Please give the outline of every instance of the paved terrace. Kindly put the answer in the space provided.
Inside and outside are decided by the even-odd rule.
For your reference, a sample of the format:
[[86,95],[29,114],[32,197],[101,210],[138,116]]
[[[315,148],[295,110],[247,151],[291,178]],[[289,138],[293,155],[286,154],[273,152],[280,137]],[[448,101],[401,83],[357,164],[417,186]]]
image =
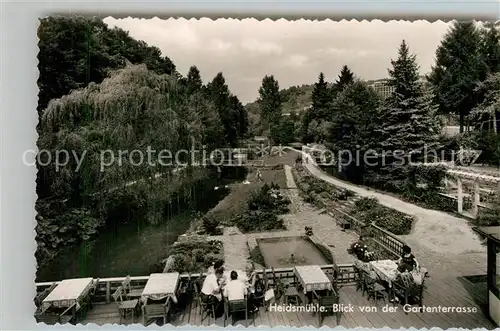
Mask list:
[[[364,298],[359,290],[357,293],[354,286],[345,286],[340,289],[340,303],[346,306],[350,304],[354,306],[354,311],[344,313],[341,318],[340,325],[349,328],[361,327],[376,328],[388,327],[396,329],[413,327],[418,328],[425,328],[438,327],[443,329],[463,327],[468,329],[479,328],[494,329],[495,325],[488,319],[481,309],[487,303],[483,302],[476,303],[473,298],[478,297],[486,298],[483,289],[472,286],[464,287],[462,281],[457,279],[440,280],[432,279],[426,280],[427,288],[424,295],[424,305],[432,307],[469,307],[478,309],[476,313],[447,313],[429,312],[405,314],[401,305],[397,305],[397,312],[383,312],[382,307],[386,304],[381,300],[376,303],[366,301],[366,294]],[[318,326],[318,318],[309,312],[267,312],[261,307],[255,318],[255,326],[287,326],[291,327]],[[214,325],[223,326],[224,322],[222,318],[201,321],[201,317],[198,305],[194,303],[188,305],[186,309],[181,311],[171,318],[170,323],[175,326],[189,325],[204,326]],[[118,323],[119,319],[117,308],[115,304],[96,304],[88,314],[83,324],[94,323],[100,325]],[[322,325],[330,327],[337,326],[335,316],[327,316],[324,320]],[[142,323],[142,317],[136,317],[134,321],[130,318],[122,322],[125,324]],[[362,312],[359,307],[376,307],[378,311],[374,312]],[[243,320],[239,320],[235,325],[245,325]],[[231,317],[226,323],[231,323]],[[388,307],[393,307],[390,303]]]
[[[323,172],[314,163],[305,166],[313,175],[334,185],[352,190],[362,196],[376,196],[382,204],[417,217],[416,234],[400,237],[413,247],[416,256],[429,271],[432,278],[427,278],[423,302],[426,307],[468,307],[478,309],[473,313],[441,313],[430,312],[405,314],[400,304],[395,312],[382,312],[383,301],[379,300],[377,312],[362,312],[358,307],[367,306],[377,306],[373,301],[369,302],[352,286],[343,286],[340,291],[340,303],[345,305],[352,304],[355,311],[343,313],[340,325],[349,328],[359,327],[424,328],[438,327],[444,329],[453,327],[494,329],[495,325],[486,317],[487,293],[486,284],[482,282],[474,283],[461,276],[466,275],[484,275],[486,271],[486,254],[477,237],[472,237],[467,226],[462,219],[454,217],[448,214],[419,207],[383,193],[373,191],[341,181]],[[290,235],[302,233],[305,225],[312,225],[316,236],[336,252],[338,263],[348,263],[353,260],[346,252],[346,247],[358,236],[351,232],[341,232],[331,217],[316,210],[310,206],[302,203],[296,189],[290,189],[289,193],[297,211],[292,215],[286,216],[288,231],[269,233],[269,236]],[[318,326],[317,318],[310,313],[304,312],[266,312],[261,308],[255,319],[255,325],[278,326]],[[223,326],[223,319],[201,321],[199,309],[194,302],[172,318],[171,323],[176,326],[187,325],[216,325]],[[100,325],[119,322],[116,304],[99,304],[90,311],[83,323],[95,323]],[[252,234],[246,235],[235,232],[231,235],[227,232],[220,238],[229,246],[248,252],[242,244],[253,236],[263,237],[268,234]],[[450,242],[449,238],[437,238],[431,233],[442,231],[444,226],[450,237],[459,238],[457,243]],[[236,258],[229,262],[240,268],[248,253],[241,253],[240,259]],[[323,325],[333,327],[337,325],[334,316],[325,318]],[[290,171],[285,168],[289,188],[295,187]],[[141,323],[142,319],[136,318],[134,323]],[[244,321],[238,321],[236,325],[244,325]],[[133,324],[132,319],[123,324]],[[464,247],[471,243],[472,248]],[[432,227],[427,230],[423,229],[428,226]]]

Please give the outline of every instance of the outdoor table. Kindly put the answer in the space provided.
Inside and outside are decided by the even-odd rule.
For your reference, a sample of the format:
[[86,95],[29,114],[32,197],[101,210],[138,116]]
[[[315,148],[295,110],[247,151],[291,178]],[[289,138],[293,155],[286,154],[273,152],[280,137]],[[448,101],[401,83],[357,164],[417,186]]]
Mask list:
[[[378,261],[373,261],[369,262],[371,266],[377,275],[380,279],[387,282],[390,288],[392,287],[392,283],[396,278],[399,273],[397,269],[398,269],[398,265],[395,261],[391,260],[380,260]],[[424,278],[427,271],[425,268],[420,268],[420,270],[415,270],[410,272],[414,280],[417,285],[422,285],[423,276]]]
[[320,267],[315,265],[309,266],[297,266],[294,268],[294,272],[304,289],[304,294],[311,291],[320,290],[332,290],[332,284],[327,276]]
[[42,305],[45,309],[51,306],[62,308],[66,308],[70,307],[75,304],[77,309],[81,308],[79,302],[87,295],[93,284],[93,278],[79,278],[75,279],[69,279],[61,281],[49,295],[42,301]]
[[369,262],[369,263],[377,275],[382,281],[386,281],[390,287],[392,287],[392,283],[396,278],[398,272],[397,271],[398,265],[395,261],[391,260],[381,260],[377,261],[373,261]]
[[172,272],[170,273],[155,273],[151,274],[147,283],[142,293],[142,301],[145,302],[149,299],[154,300],[161,300],[170,297],[175,303],[177,302],[176,293],[179,282],[180,276],[179,272]]
[[[374,261],[370,262],[373,269],[377,275],[380,279],[387,282],[389,287],[388,292],[389,298],[393,298],[393,283],[396,279],[398,274],[400,274],[397,269],[398,269],[398,265],[395,261],[391,260],[382,260],[378,261]],[[410,272],[414,282],[418,285],[422,285],[425,274],[428,271],[424,268],[419,268],[421,269]]]

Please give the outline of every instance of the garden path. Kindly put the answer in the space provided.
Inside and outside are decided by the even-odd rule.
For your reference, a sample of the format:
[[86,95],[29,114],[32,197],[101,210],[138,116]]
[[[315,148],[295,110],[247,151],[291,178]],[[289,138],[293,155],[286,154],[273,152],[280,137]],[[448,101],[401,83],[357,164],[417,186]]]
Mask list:
[[304,164],[307,170],[317,178],[339,187],[353,191],[362,197],[375,197],[382,205],[413,216],[417,219],[411,234],[399,237],[412,247],[417,258],[425,260],[426,267],[444,275],[449,275],[451,271],[456,274],[475,274],[486,269],[486,263],[485,248],[478,237],[464,219],[452,216],[444,212],[422,208],[389,195],[374,191],[345,182],[333,177],[321,170],[315,162],[309,158],[309,162]]

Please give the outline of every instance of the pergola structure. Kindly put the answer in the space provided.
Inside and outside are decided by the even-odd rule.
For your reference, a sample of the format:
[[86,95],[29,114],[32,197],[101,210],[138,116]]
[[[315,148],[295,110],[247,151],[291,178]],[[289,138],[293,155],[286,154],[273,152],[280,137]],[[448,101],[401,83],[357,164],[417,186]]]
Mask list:
[[447,169],[444,181],[445,190],[456,189],[456,196],[445,194],[442,195],[457,199],[457,213],[464,213],[464,197],[469,195],[464,194],[464,185],[472,184],[472,195],[471,199],[472,207],[472,216],[476,218],[480,207],[487,208],[489,207],[481,202],[481,193],[488,195],[491,195],[500,192],[500,176],[494,176],[456,169]]

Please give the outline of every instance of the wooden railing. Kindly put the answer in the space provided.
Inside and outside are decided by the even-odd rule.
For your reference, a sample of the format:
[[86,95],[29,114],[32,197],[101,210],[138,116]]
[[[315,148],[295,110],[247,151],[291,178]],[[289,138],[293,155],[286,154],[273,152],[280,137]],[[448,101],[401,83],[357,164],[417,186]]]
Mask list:
[[[126,277],[103,278],[100,278],[94,295],[92,301],[96,303],[111,303],[111,296],[126,278]],[[263,273],[265,273],[269,283],[271,286],[275,285],[274,279],[279,280],[291,285],[295,285],[295,277],[293,268],[278,268],[274,269],[267,269],[256,272],[263,278]],[[341,264],[335,267],[339,270],[338,283],[341,285],[350,285],[355,284],[357,275],[352,264]],[[130,277],[131,281],[130,285],[132,289],[140,289],[144,288],[150,276],[136,276]],[[195,279],[206,276],[206,272],[202,274],[198,273],[189,274],[185,273],[180,275],[180,280],[181,286],[189,281],[189,279]],[[41,292],[45,289],[50,287],[54,283],[59,283],[60,281],[54,282],[46,282],[36,283],[37,294]],[[335,265],[330,264],[328,265],[321,265],[320,267],[327,275],[334,276]]]
[[369,233],[369,237],[376,243],[390,253],[396,258],[398,258],[403,255],[403,246],[406,246],[405,242],[398,238],[390,232],[384,229],[383,229],[372,223],[370,224],[368,229]]
[[[326,212],[335,219],[347,220],[351,224],[351,228],[360,234],[369,237],[373,242],[390,254],[397,258],[402,255],[402,248],[406,243],[390,232],[381,228],[373,223],[368,224],[356,218],[337,208],[329,206],[323,201],[320,201],[321,205],[325,208]],[[301,187],[299,183],[298,187]]]

